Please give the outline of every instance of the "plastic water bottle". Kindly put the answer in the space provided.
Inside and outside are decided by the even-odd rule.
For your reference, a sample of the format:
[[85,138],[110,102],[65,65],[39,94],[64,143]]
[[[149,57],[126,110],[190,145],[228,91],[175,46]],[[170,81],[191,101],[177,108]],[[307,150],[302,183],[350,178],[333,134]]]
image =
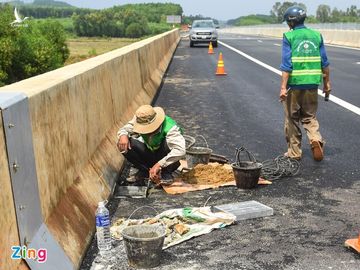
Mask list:
[[98,207],[96,211],[96,224],[97,242],[98,248],[101,256],[105,256],[109,254],[110,253],[111,245],[110,227],[110,223],[109,210],[105,207],[106,201],[102,201],[98,203]]

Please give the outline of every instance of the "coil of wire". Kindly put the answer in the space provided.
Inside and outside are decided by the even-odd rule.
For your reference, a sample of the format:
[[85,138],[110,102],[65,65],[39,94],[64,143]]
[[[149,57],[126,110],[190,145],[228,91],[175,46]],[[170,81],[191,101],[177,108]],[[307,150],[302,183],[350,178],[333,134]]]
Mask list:
[[300,170],[300,162],[297,160],[289,158],[285,156],[281,155],[273,159],[266,160],[262,163],[263,165],[260,176],[265,179],[268,180],[275,180],[279,179],[283,177],[287,177],[294,176],[298,174]]

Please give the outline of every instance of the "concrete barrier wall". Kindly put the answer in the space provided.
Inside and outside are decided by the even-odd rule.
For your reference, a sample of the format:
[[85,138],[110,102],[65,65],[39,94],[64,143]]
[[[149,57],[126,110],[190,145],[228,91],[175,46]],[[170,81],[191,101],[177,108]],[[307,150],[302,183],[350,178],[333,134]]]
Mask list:
[[[315,29],[322,33],[325,43],[360,48],[360,30],[344,30],[322,29]],[[226,33],[235,33],[249,35],[268,36],[273,37],[277,37],[282,38],[284,32],[288,31],[288,27],[284,26],[283,28],[256,27],[252,28],[248,27],[239,27],[225,28],[220,30],[221,32]]]
[[[1,88],[0,92],[16,91],[25,93],[29,99],[30,114],[42,214],[48,228],[75,266],[78,267],[94,230],[94,213],[98,202],[107,198],[110,194],[123,163],[123,158],[116,148],[116,133],[119,127],[131,118],[138,106],[150,103],[159,87],[163,76],[180,39],[178,30],[174,30],[136,43],[131,45],[76,64],[72,65]],[[7,192],[0,195],[0,210],[5,209],[6,202],[11,201],[9,186]],[[6,225],[14,230],[16,221],[13,209],[9,209],[7,214],[11,222]],[[0,129],[0,167],[5,166],[1,143],[3,144]],[[9,175],[4,175],[1,169],[1,181],[9,183]],[[17,240],[16,232],[11,243]]]

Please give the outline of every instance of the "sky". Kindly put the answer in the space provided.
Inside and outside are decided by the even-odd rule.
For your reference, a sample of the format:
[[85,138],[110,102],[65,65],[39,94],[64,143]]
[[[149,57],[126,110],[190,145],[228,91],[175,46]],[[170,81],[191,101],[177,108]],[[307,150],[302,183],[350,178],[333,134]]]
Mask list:
[[[115,5],[120,5],[132,3],[169,2],[180,4],[182,7],[185,15],[202,15],[206,17],[210,17],[221,20],[235,19],[235,18],[252,14],[262,14],[269,15],[271,9],[275,2],[284,2],[280,0],[169,0],[166,1],[162,0],[153,0],[151,1],[143,0],[77,0],[58,0],[63,1],[75,6],[80,7],[94,8],[98,9],[111,7]],[[335,7],[341,10],[345,10],[352,5],[356,5],[360,9],[360,4],[359,0],[296,0],[292,2],[300,2],[306,4],[308,15],[315,15],[317,7],[321,4],[329,5],[332,9]],[[31,2],[31,0],[24,0],[24,2]]]

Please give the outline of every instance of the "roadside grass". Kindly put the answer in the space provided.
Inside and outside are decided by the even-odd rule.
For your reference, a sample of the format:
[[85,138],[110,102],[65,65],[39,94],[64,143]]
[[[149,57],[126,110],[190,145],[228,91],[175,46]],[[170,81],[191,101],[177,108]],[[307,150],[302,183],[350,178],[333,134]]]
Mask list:
[[94,38],[78,37],[76,38],[69,38],[66,42],[70,51],[70,55],[64,65],[67,65],[81,61],[116,49],[126,46],[135,42],[139,41],[141,39],[117,38],[98,38],[100,37]]
[[70,56],[66,61],[64,65],[67,65],[82,61],[95,56],[123,47],[138,41],[142,39],[168,31],[173,27],[168,24],[164,23],[160,24],[156,23],[149,23],[150,32],[149,36],[145,36],[141,38],[134,39],[128,38],[119,38],[97,37],[78,37],[74,32],[74,27],[72,18],[54,18],[38,19],[34,19],[34,21],[38,21],[49,20],[56,21],[63,25],[67,35],[67,44],[70,52]]

